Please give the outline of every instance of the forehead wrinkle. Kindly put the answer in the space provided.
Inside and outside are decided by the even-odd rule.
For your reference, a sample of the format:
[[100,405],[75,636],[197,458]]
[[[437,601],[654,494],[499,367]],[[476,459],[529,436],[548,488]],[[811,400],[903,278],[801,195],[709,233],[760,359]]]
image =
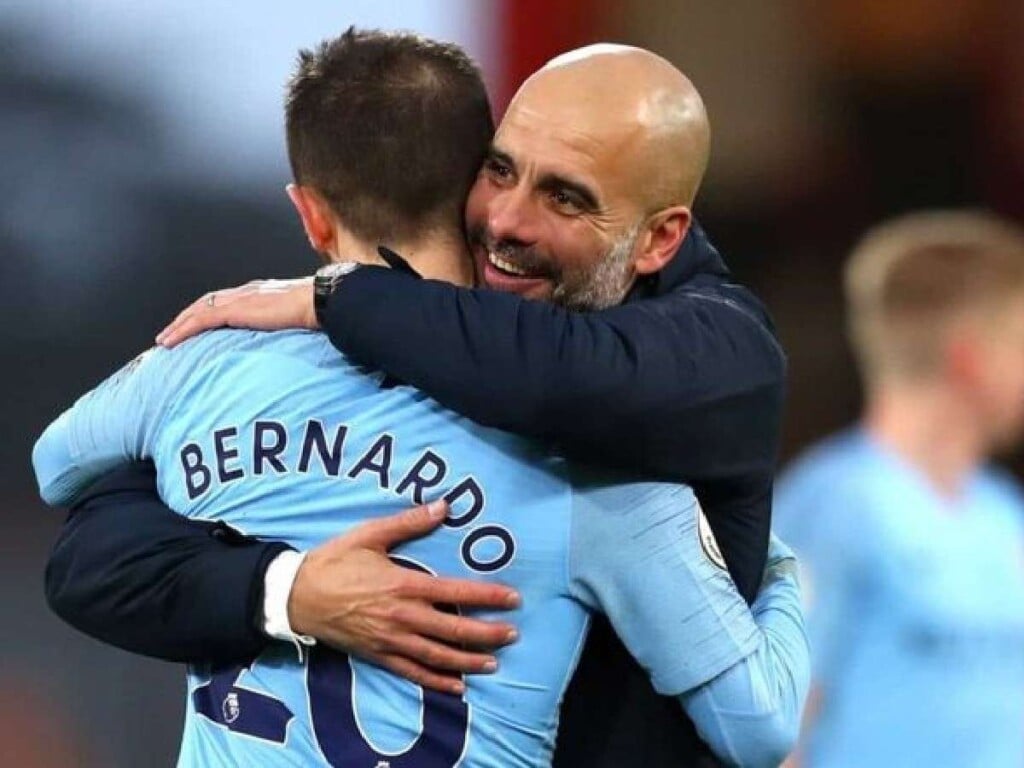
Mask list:
[[[513,125],[504,125],[495,137],[493,145],[495,149],[512,157],[521,172],[528,166],[535,166],[538,175],[555,175],[574,180],[592,188],[599,186],[598,179],[592,171],[596,160],[595,151],[600,151],[601,143],[576,130],[571,130],[569,136],[563,136],[551,131],[539,131],[531,126]],[[538,157],[529,146],[522,146],[539,135],[542,142],[556,144],[555,151],[544,152],[545,157]],[[519,137],[518,132],[529,135]]]
[[590,151],[599,161],[603,181],[636,185],[631,198],[643,206],[691,205],[706,169],[711,130],[700,94],[690,80],[668,60],[637,47],[598,43],[558,56],[525,81],[512,105],[538,112],[543,108],[567,123],[585,128],[588,138],[601,147]]
[[[521,103],[510,109],[499,127],[494,143],[497,148],[510,154],[518,166],[535,164],[539,173],[558,175],[584,184],[594,192],[603,208],[617,192],[629,194],[628,186],[635,181],[634,176],[639,163],[639,149],[643,147],[646,130],[635,122],[612,117],[596,123],[593,130],[581,129],[573,118],[572,110],[556,110],[554,115]],[[543,142],[544,158],[530,157],[528,147],[513,147],[511,143],[518,139],[523,143],[539,138]]]

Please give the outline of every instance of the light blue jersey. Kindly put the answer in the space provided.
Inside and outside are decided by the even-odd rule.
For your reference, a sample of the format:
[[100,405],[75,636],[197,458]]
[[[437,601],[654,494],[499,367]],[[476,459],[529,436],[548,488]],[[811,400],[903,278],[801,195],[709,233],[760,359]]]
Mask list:
[[775,524],[801,557],[811,601],[808,623],[821,708],[808,738],[807,764],[813,768],[863,768],[867,766],[927,766],[931,768],[1018,768],[1024,764],[1024,510],[1016,484],[990,469],[975,473],[957,503],[941,498],[918,472],[858,429],[831,439],[797,462],[780,482],[775,506]]
[[[464,697],[434,693],[318,645],[300,661],[294,648],[280,642],[247,666],[213,670],[190,668],[182,766],[340,766],[366,768],[547,765],[552,752],[560,699],[578,658],[592,611],[604,611],[660,692],[709,711],[713,699],[688,693],[709,681],[756,701],[773,701],[775,673],[797,686],[782,714],[776,734],[798,718],[802,629],[792,584],[783,600],[755,606],[755,614],[782,620],[795,673],[777,658],[726,573],[704,553],[698,529],[701,512],[689,488],[664,484],[622,483],[571,467],[527,441],[471,423],[407,386],[389,387],[383,376],[358,369],[339,356],[320,333],[216,331],[170,351],[154,349],[93,391],[55,422],[36,446],[34,460],[44,496],[52,503],[64,503],[97,475],[129,459],[153,458],[157,466],[161,496],[173,509],[191,518],[223,521],[250,535],[283,540],[302,550],[312,548],[360,523],[443,495],[452,509],[441,530],[396,549],[400,563],[438,575],[507,582],[522,595],[522,608],[500,617],[518,625],[521,640],[498,651],[498,673],[468,678]],[[747,731],[720,740],[722,751],[743,755],[757,713],[733,711]],[[767,684],[739,663],[750,657],[772,670]],[[729,714],[703,717],[725,723]]]

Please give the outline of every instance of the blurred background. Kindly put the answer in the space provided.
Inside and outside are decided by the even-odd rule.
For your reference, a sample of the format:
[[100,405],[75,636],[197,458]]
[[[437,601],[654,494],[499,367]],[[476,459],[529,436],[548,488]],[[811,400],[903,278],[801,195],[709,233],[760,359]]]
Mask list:
[[667,57],[692,77],[705,98],[713,126],[713,159],[695,211],[737,275],[769,303],[791,360],[784,458],[856,417],[860,394],[842,330],[839,267],[859,232],[882,217],[921,206],[977,204],[1024,219],[1024,7],[1020,0],[732,0],[622,0],[618,2],[515,0],[301,0],[293,2],[74,0],[0,0],[0,319],[5,377],[0,406],[6,442],[0,445],[0,466],[9,530],[0,564],[4,620],[0,624],[0,736],[6,765],[170,765],[175,759],[182,715],[183,671],[109,649],[67,628],[48,612],[42,593],[42,569],[61,516],[37,500],[29,459],[33,439],[64,406],[151,343],[152,336],[181,306],[206,290],[251,279],[310,273],[315,263],[282,189],[289,178],[284,150],[281,96],[297,50],[351,25],[408,29],[462,44],[482,64],[498,117],[520,81],[554,53],[600,39],[643,45]]

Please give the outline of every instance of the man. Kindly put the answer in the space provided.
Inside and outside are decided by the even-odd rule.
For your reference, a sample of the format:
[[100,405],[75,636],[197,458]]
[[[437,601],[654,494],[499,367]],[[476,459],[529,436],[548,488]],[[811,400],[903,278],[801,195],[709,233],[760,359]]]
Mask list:
[[[759,634],[727,576],[702,550],[696,505],[676,486],[650,483],[615,486],[579,469],[571,491],[559,465],[518,440],[453,418],[421,395],[362,372],[330,354],[322,337],[302,333],[273,336],[236,332],[207,335],[175,353],[152,353],[84,398],[42,436],[34,456],[45,497],[66,503],[91,479],[119,460],[154,458],[163,496],[189,517],[223,520],[254,535],[278,537],[305,548],[327,537],[332,529],[437,489],[453,505],[443,530],[401,551],[421,568],[485,575],[501,570],[524,592],[522,641],[502,654],[503,669],[470,685],[464,700],[427,694],[419,715],[418,692],[357,669],[382,698],[355,696],[348,660],[315,646],[305,667],[284,649],[271,649],[257,660],[193,675],[184,763],[267,763],[322,754],[329,764],[383,759],[400,743],[406,758],[438,765],[546,763],[555,708],[586,624],[578,604],[606,607],[664,694],[677,694],[725,759],[748,764],[774,764],[785,754],[786,728],[799,708],[802,645],[791,580],[780,574],[754,607],[766,630]],[[448,90],[451,59],[415,38],[348,34],[304,60],[289,105],[289,146],[300,182],[321,171],[338,127],[323,113],[339,102],[335,82],[347,83],[375,107],[359,117],[393,125],[394,85],[417,79]],[[305,183],[291,191],[310,238],[334,262],[348,256],[374,260],[382,225],[404,234],[399,243],[428,277],[457,276],[466,256],[452,247],[458,240],[461,194],[419,196],[404,206],[404,228],[388,223],[402,201],[372,200],[361,182],[335,200],[318,184]],[[450,113],[422,83],[421,120],[442,135]],[[367,147],[367,167],[374,170],[394,146]],[[631,575],[637,560],[649,560],[645,581]],[[239,733],[277,746],[256,746],[233,736]],[[459,147],[460,133],[448,132],[447,145]],[[666,599],[689,574],[687,588]],[[204,726],[200,715],[221,728]]]
[[[477,236],[476,255],[488,279],[535,297],[550,296],[571,305],[590,290],[588,274],[599,271],[599,305],[627,301],[602,313],[578,314],[495,292],[471,292],[419,281],[399,271],[364,267],[346,277],[325,300],[324,327],[355,358],[381,368],[484,424],[554,440],[570,454],[694,485],[736,582],[747,599],[753,598],[763,568],[785,364],[763,309],[748,292],[729,282],[724,265],[689,218],[689,208],[706,161],[708,130],[699,98],[687,80],[663,60],[636,49],[601,46],[558,59],[525,84],[501,126],[493,155],[474,186],[466,221]],[[262,587],[266,562],[278,553],[251,543],[232,549],[163,516],[154,524],[181,541],[180,553],[213,565],[217,551],[246,563],[230,570],[231,591],[210,571],[156,549],[133,505],[149,504],[152,522],[158,519],[151,501],[98,495],[76,521],[51,564],[50,601],[69,620],[124,646],[171,658],[190,647],[206,652],[261,644],[253,594]],[[568,695],[562,756],[568,763],[674,765],[691,759],[695,745],[671,703],[654,697],[642,673],[615,643],[608,627],[599,625],[591,637],[579,677]],[[298,622],[312,635],[352,642],[351,634],[326,617],[339,616],[322,587],[314,599],[301,598],[331,580],[325,559],[309,557],[298,574],[293,603],[311,607]],[[174,587],[144,600],[136,589],[118,606],[99,584],[146,584],[146,567],[159,574],[177,568]],[[221,293],[196,308],[212,323],[233,319],[223,314],[255,297]],[[277,294],[287,324],[312,315],[311,290]],[[108,553],[96,544],[118,536],[131,577],[99,578],[86,567],[109,574]],[[219,610],[251,620],[212,623],[175,608],[186,604],[209,617]],[[137,522],[132,529],[119,525],[120,515]],[[625,681],[613,691],[606,680]],[[146,629],[160,621],[161,633]]]
[[1017,483],[984,463],[989,456],[1018,442],[1024,421],[1024,231],[983,213],[939,211],[909,215],[878,227],[864,238],[847,263],[845,286],[850,333],[866,387],[866,404],[861,426],[824,442],[794,464],[779,484],[779,527],[792,537],[811,580],[812,607],[810,621],[815,658],[817,703],[806,740],[805,763],[811,766],[921,765],[991,768],[1024,765],[1024,506]]

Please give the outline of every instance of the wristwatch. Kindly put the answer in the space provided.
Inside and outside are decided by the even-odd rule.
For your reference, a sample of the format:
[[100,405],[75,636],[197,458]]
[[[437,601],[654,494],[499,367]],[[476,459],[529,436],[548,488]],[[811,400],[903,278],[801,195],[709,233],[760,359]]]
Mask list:
[[360,262],[350,261],[343,261],[329,264],[317,270],[314,279],[314,310],[317,321],[322,329],[324,326],[324,313],[329,298],[345,278],[361,266]]

